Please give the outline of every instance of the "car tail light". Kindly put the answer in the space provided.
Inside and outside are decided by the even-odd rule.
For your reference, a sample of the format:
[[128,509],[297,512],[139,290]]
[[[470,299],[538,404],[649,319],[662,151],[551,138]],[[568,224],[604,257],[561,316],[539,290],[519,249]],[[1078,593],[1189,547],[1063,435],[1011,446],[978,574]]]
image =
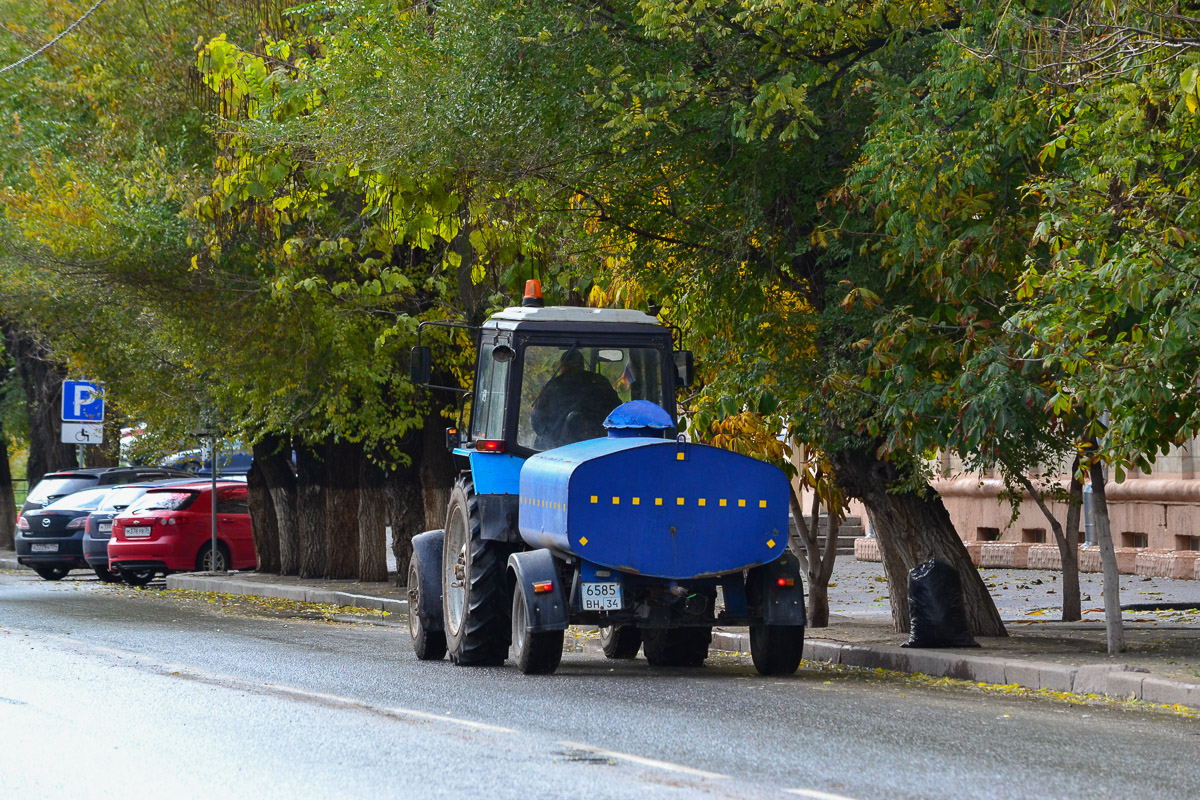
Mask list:
[[30,526],[26,518],[22,514],[18,518],[16,527],[20,530],[29,530]]
[[161,518],[160,523],[163,526],[172,526],[182,524],[184,520],[182,519],[171,516]]
[[87,520],[87,515],[81,516],[71,519],[66,526],[66,530],[77,530],[82,529],[85,527]]

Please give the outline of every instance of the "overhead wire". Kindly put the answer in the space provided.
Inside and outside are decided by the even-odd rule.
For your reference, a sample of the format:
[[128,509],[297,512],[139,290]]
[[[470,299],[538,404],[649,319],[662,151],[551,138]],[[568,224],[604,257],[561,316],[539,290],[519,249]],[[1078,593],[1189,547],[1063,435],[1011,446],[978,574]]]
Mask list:
[[48,50],[64,37],[69,34],[81,24],[107,0],[97,0],[82,16],[39,49],[30,53],[19,60],[0,69],[0,75],[17,68],[32,60]]

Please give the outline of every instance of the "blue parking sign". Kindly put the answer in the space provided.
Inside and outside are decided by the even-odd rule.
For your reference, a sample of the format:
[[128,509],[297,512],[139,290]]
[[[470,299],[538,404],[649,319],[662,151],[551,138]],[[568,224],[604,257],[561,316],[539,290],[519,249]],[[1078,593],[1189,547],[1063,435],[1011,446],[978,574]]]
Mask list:
[[102,422],[104,418],[104,408],[103,389],[97,384],[85,381],[64,381],[62,397],[62,420],[66,422]]

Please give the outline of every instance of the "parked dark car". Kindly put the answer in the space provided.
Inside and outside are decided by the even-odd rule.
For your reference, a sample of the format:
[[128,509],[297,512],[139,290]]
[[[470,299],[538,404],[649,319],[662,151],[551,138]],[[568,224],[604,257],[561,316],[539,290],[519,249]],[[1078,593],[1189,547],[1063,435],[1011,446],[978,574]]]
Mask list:
[[119,571],[124,581],[135,586],[144,586],[155,573],[169,574],[182,571],[224,571],[230,569],[254,569],[257,562],[248,507],[247,486],[244,482],[224,481],[217,483],[217,551],[212,550],[212,485],[206,482],[154,488],[112,519],[112,535],[108,544],[110,569]]
[[116,486],[103,498],[99,506],[88,516],[85,526],[82,541],[83,556],[99,578],[106,582],[119,582],[123,579],[118,571],[109,569],[107,545],[111,536],[112,520],[114,516],[127,508],[151,489],[156,487],[173,485],[196,480],[190,477],[186,479],[175,478],[171,479],[127,484]]
[[15,543],[18,562],[33,569],[45,580],[60,580],[74,568],[87,567],[82,548],[83,533],[88,514],[97,508],[105,496],[111,491],[109,487],[99,487],[77,492],[57,500],[42,508],[25,510],[18,519]]
[[191,473],[170,467],[125,467],[119,466],[62,470],[45,474],[29,493],[21,510],[22,514],[31,509],[41,508],[58,499],[89,488],[177,477],[182,478],[193,477]]
[[[227,447],[218,448],[218,479],[227,479],[236,480],[245,476],[249,471],[253,463],[253,453],[238,449],[227,443]],[[197,448],[176,453],[160,461],[161,465],[185,470],[198,477],[212,477],[212,461],[206,448]]]

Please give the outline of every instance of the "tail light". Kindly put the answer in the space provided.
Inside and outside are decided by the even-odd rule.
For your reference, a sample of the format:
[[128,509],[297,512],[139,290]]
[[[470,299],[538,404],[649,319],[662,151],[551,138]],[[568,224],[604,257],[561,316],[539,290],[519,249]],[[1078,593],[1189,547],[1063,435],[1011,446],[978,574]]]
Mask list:
[[485,439],[476,440],[476,449],[481,452],[500,453],[505,452],[505,444],[504,440]]
[[85,527],[87,520],[87,516],[85,515],[71,519],[66,526],[66,530],[79,530]]
[[16,526],[18,530],[29,530],[30,526],[26,518],[22,514],[18,518]]
[[171,516],[160,518],[160,524],[163,526],[174,526],[183,524],[184,519]]

